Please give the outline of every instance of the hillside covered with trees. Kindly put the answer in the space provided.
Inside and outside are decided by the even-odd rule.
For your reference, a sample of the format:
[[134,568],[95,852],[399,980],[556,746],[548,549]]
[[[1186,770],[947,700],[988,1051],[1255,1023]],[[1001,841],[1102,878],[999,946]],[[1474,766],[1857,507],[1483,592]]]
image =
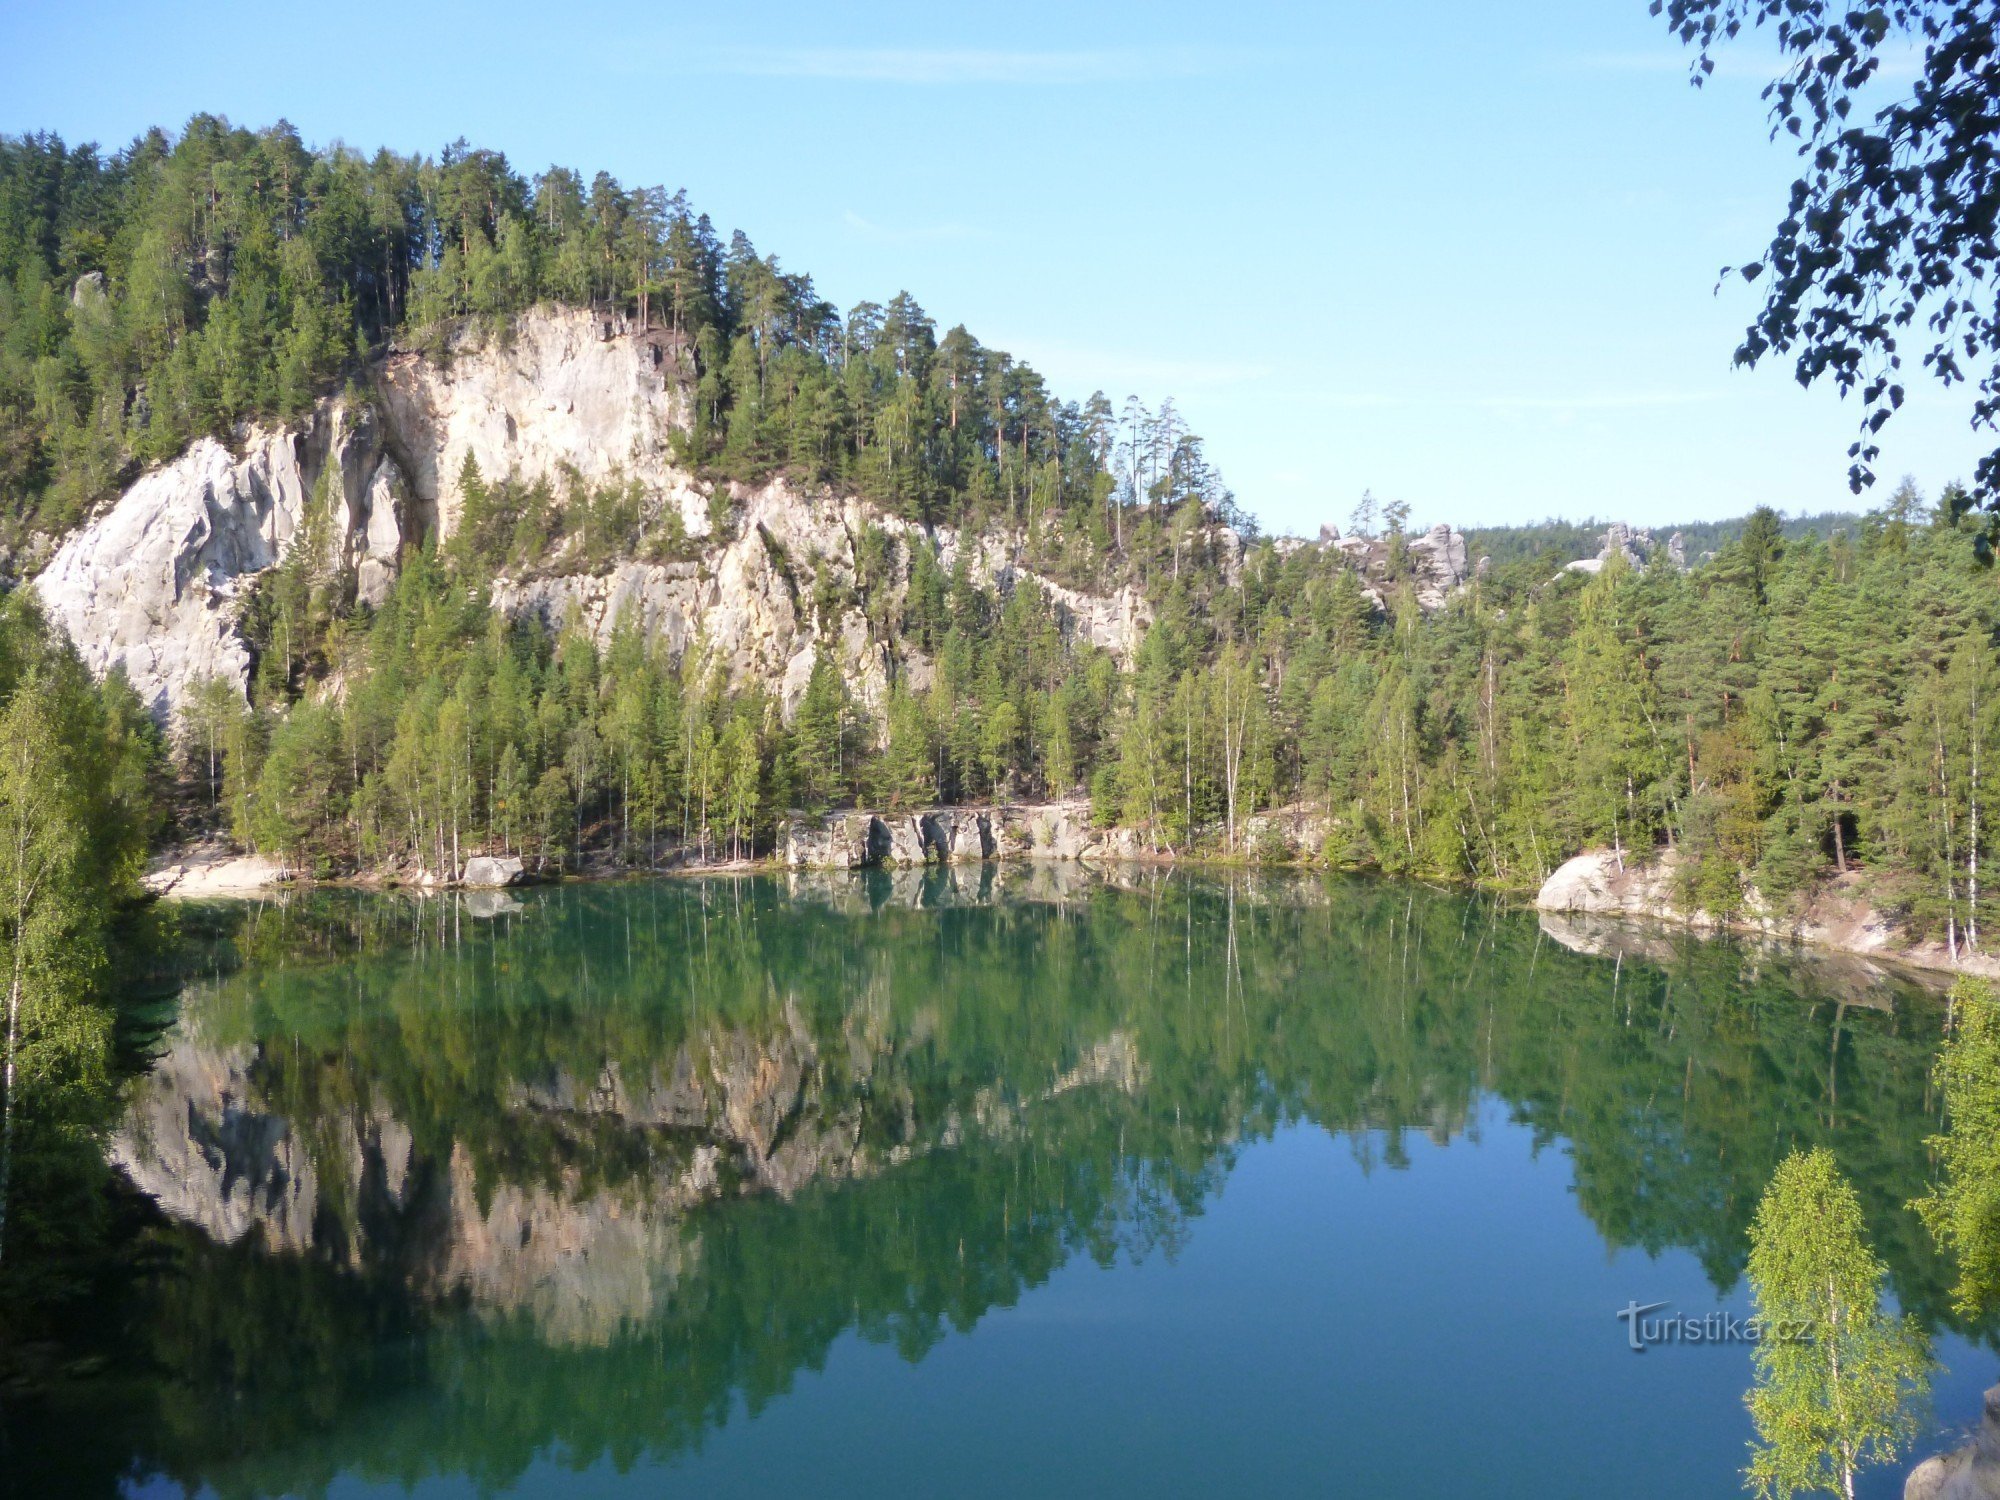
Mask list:
[[[1154,620],[1130,665],[1065,633],[1040,589],[985,589],[900,533],[863,536],[856,581],[799,580],[823,621],[856,606],[906,672],[871,715],[826,659],[790,714],[771,685],[731,683],[710,659],[623,628],[608,647],[488,608],[494,573],[540,556],[568,533],[598,559],[686,548],[606,493],[469,474],[460,528],[417,547],[379,610],[306,546],[263,579],[245,615],[260,661],[249,707],[220,683],[176,722],[184,825],[212,815],[302,870],[445,866],[484,846],[560,863],[589,846],[643,866],[678,846],[709,854],[765,851],[789,810],[1088,795],[1097,822],[1131,827],[1158,854],[1262,855],[1239,830],[1257,808],[1297,807],[1330,820],[1329,861],[1526,889],[1581,847],[1680,847],[1692,898],[1729,912],[1750,886],[1778,901],[1855,866],[1920,930],[1990,926],[1978,863],[1993,841],[1993,798],[1977,791],[1993,739],[1995,594],[1956,490],[1931,505],[1906,486],[1878,514],[1787,523],[1767,511],[1695,539],[1692,567],[1560,572],[1588,543],[1555,527],[1485,537],[1494,564],[1433,611],[1422,610],[1404,506],[1372,523],[1367,573],[1340,547],[1258,537],[1171,406],[1062,401],[1027,367],[931,320],[908,295],[841,313],[739,233],[727,241],[683,197],[556,169],[528,180],[496,153],[455,145],[436,160],[305,147],[287,126],[254,134],[199,116],[178,139],[157,131],[110,157],[43,136],[0,145],[0,493],[18,546],[59,531],[141,465],[251,416],[281,420],[344,382],[365,402],[369,355],[386,347],[442,348],[453,330],[550,300],[590,306],[680,341],[692,396],[684,462],[709,482],[781,475],[859,495],[885,517],[1007,529],[1066,581],[1138,588]],[[871,567],[907,546],[908,587],[871,589]]]

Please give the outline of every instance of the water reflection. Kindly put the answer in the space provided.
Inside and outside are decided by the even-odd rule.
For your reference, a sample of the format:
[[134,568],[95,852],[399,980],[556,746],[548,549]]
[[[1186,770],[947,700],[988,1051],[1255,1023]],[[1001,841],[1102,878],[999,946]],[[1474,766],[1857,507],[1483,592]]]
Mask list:
[[994,866],[965,870],[612,886],[423,902],[326,894],[248,912],[232,937],[245,966],[190,991],[164,1057],[137,1091],[116,1155],[173,1220],[133,1324],[160,1373],[120,1390],[110,1442],[30,1455],[79,1489],[124,1472],[160,1473],[228,1495],[316,1489],[344,1470],[402,1482],[439,1472],[500,1484],[554,1445],[578,1462],[680,1452],[739,1406],[758,1411],[851,1330],[916,1357],[1083,1254],[1106,1262],[1175,1253],[1244,1145],[1296,1120],[1336,1130],[1369,1168],[1403,1166],[1411,1132],[1441,1142],[1478,1130],[1484,1100],[1573,1158],[1576,1201],[1608,1246],[1693,1250],[1719,1290],[1740,1277],[1748,1220],[1773,1166],[1793,1144],[1827,1143],[1857,1187],[1898,1298],[1934,1326],[1948,1325],[1951,1275],[1903,1204],[1923,1183],[1937,1112],[1926,1085],[1943,1007],[1895,974],[1656,934],[1557,927],[1477,899],[1378,884]]

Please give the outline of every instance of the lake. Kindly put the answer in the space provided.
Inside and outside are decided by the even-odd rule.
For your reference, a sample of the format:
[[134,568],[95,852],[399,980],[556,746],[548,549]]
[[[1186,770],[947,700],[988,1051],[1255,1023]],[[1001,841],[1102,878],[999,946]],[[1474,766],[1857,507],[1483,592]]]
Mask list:
[[[1649,1320],[1747,1313],[1745,1229],[1773,1167],[1793,1145],[1828,1144],[1855,1185],[1897,1298],[1938,1334],[1935,1433],[1963,1428],[2000,1370],[1992,1330],[1953,1324],[1944,1263],[1904,1203],[1923,1188],[1939,1109],[1927,1078],[1946,1012],[1937,993],[1851,963],[1550,920],[1479,898],[1381,882],[992,866],[949,872],[599,884],[426,900],[327,892],[229,915],[228,962],[187,989],[115,1144],[120,1161],[163,1210],[123,1317],[143,1358],[47,1408],[8,1407],[6,1468],[20,1494],[222,1495],[1305,1494],[1678,1497],[1738,1494],[1747,1441],[1748,1344],[1682,1340],[1633,1352],[1621,1307],[1665,1303]],[[1869,1474],[1864,1494],[1900,1495],[1903,1466]]]

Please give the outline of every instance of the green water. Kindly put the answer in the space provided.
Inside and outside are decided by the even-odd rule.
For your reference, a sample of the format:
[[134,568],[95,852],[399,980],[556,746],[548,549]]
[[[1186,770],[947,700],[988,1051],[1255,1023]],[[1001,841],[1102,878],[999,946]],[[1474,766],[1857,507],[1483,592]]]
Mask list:
[[[1897,1297],[1940,1334],[1936,1434],[1970,1419],[1999,1368],[1989,1331],[1951,1326],[1949,1275],[1903,1202],[1921,1188],[1937,1108],[1925,1082],[1945,1011],[1936,995],[1852,968],[1613,929],[1552,938],[1534,916],[1462,896],[1374,883],[987,869],[959,875],[629,884],[434,901],[328,895],[244,915],[232,941],[242,965],[191,988],[116,1149],[165,1214],[123,1317],[137,1359],[63,1400],[5,1407],[7,1488],[33,1494],[1013,1494],[1731,1495],[1745,1454],[1746,1345],[1628,1348],[1618,1307],[1664,1300],[1686,1316],[1744,1308],[1745,1229],[1772,1166],[1794,1144],[1828,1143],[1858,1188]],[[1880,1472],[1867,1494],[1900,1494],[1900,1473]]]

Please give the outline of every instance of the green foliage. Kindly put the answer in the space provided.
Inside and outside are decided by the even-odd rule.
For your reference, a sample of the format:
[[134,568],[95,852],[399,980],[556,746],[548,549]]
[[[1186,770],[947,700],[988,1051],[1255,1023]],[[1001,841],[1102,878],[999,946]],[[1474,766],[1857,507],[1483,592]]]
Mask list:
[[[1779,56],[1777,75],[1765,91],[1774,126],[1794,139],[1803,165],[1764,256],[1737,268],[1745,281],[1764,284],[1764,305],[1745,333],[1735,359],[1751,366],[1770,354],[1790,355],[1802,385],[1827,377],[1844,395],[1859,390],[1864,409],[1859,435],[1849,449],[1851,486],[1857,492],[1873,482],[1878,434],[1904,403],[1903,345],[1912,326],[1928,331],[1921,366],[1950,384],[1973,381],[1972,426],[1989,428],[2000,411],[2000,324],[1995,318],[1993,221],[2000,193],[1986,168],[1994,125],[1991,14],[1961,0],[1907,0],[1892,6],[1853,6],[1834,0],[1651,0],[1678,40],[1697,48],[1696,83],[1713,73],[1715,49],[1748,33],[1767,29]],[[2000,450],[1977,465],[1977,499],[1992,507],[2000,481]],[[1909,56],[1914,81],[1884,90],[1885,68]],[[1998,517],[1978,543],[1989,555]]]
[[0,599],[0,1005],[0,1306],[47,1304],[72,1290],[78,1250],[90,1245],[103,1212],[101,1143],[116,1101],[111,1072],[114,1019],[108,930],[121,905],[132,900],[151,825],[149,765],[160,745],[122,680],[98,687],[66,644],[51,639],[27,594]]
[[2000,1304],[2000,1009],[1988,982],[1962,977],[1954,986],[1952,997],[1956,1025],[1940,1052],[1935,1067],[1935,1084],[1944,1101],[1946,1131],[1929,1142],[1943,1175],[1929,1193],[1912,1204],[1942,1249],[1955,1256],[1959,1274],[1954,1294],[1954,1306],[1965,1317],[1977,1317]]
[[1886,1269],[1865,1243],[1860,1202],[1829,1151],[1821,1147],[1791,1154],[1776,1170],[1751,1227],[1748,1272],[1762,1335],[1756,1349],[1757,1382],[1746,1399],[1759,1436],[1747,1474],[1758,1495],[1786,1499],[1802,1491],[1826,1491],[1853,1497],[1857,1470],[1893,1459],[1915,1436],[1914,1402],[1927,1386],[1932,1364],[1927,1340],[1913,1319],[1884,1313],[1879,1303]]

